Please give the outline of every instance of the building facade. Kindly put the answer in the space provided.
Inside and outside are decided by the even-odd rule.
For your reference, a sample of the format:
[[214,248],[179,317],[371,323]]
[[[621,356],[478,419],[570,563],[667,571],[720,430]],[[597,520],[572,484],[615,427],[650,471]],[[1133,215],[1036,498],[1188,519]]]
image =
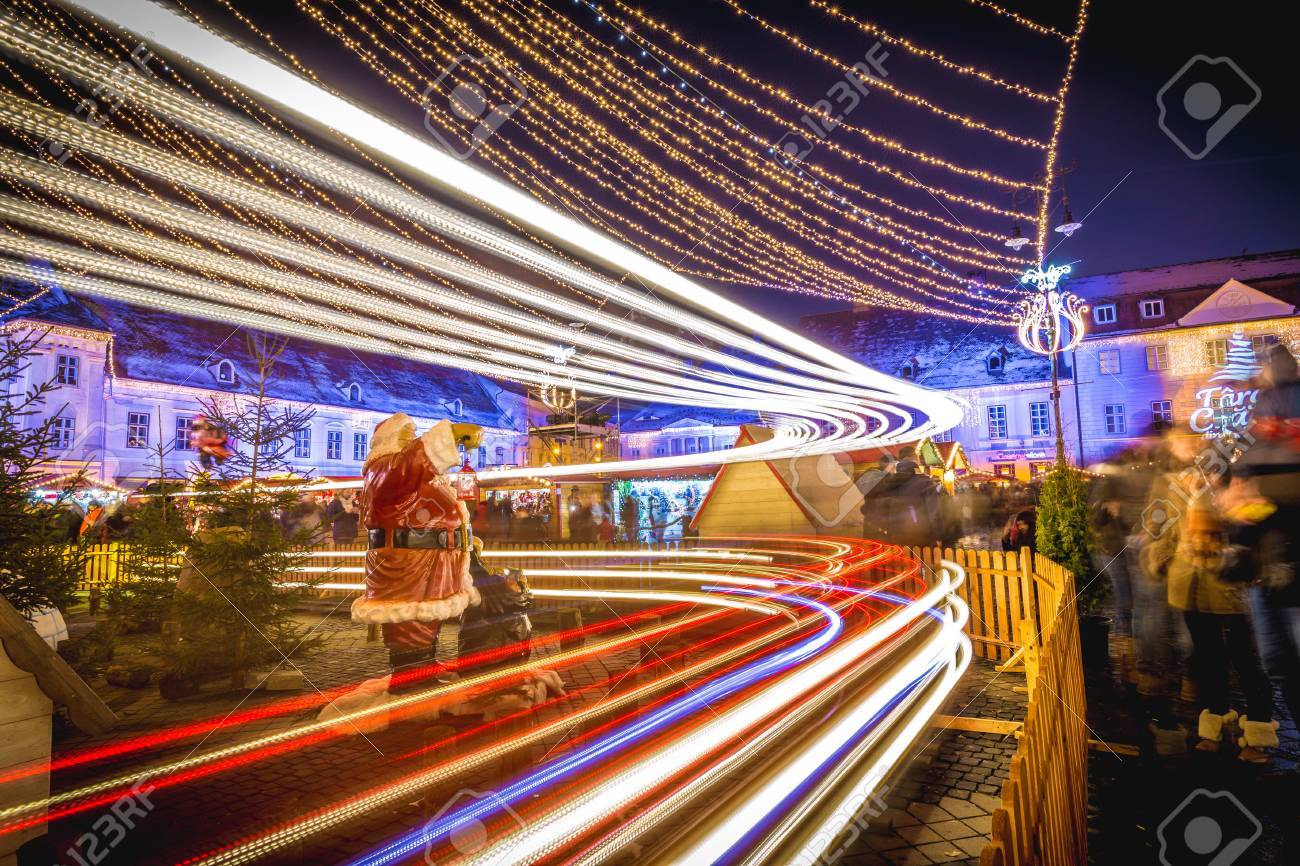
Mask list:
[[[1088,302],[1087,333],[1080,347],[1060,359],[1061,421],[1068,458],[1077,465],[1092,466],[1170,430],[1191,435],[1213,435],[1246,423],[1254,399],[1257,362],[1269,346],[1281,342],[1300,353],[1300,251],[1284,251],[1135,270],[1070,280],[1062,285]],[[803,328],[810,336],[885,373],[943,390],[966,406],[962,423],[936,440],[954,438],[962,443],[976,470],[1027,478],[1050,467],[1055,447],[1055,421],[1050,400],[1049,361],[1020,347],[1011,326],[973,325],[891,310],[858,309],[804,318]]]
[[[60,385],[41,408],[40,416],[53,418],[56,440],[49,469],[52,476],[85,470],[96,485],[131,489],[157,476],[156,453],[160,442],[169,449],[164,459],[168,471],[182,476],[196,458],[190,440],[191,424],[207,402],[246,399],[255,383],[257,362],[249,334],[228,325],[109,301],[68,295],[54,283],[40,286],[9,283],[4,288],[7,311],[0,320],[5,331],[40,334],[39,352],[8,390],[19,393],[50,379]],[[467,457],[476,468],[520,465],[527,457],[525,397],[478,375],[397,358],[353,352],[346,348],[292,339],[284,343],[266,388],[273,405],[315,411],[309,425],[295,436],[290,457],[295,471],[317,477],[359,477],[374,426],[397,411],[407,412],[422,431],[442,418],[482,425],[484,443]]]
[[[946,392],[963,406],[963,419],[957,427],[933,438],[937,442],[960,441],[974,469],[999,475],[1026,478],[1049,469],[1055,455],[1056,423],[1050,399],[1050,361],[1019,346],[1013,327],[955,322],[907,312],[872,308],[805,317],[802,322],[803,331],[812,338],[881,372]],[[1062,395],[1062,424],[1070,460],[1077,460],[1077,413],[1073,410],[1074,386],[1069,357],[1062,358],[1058,373]]]

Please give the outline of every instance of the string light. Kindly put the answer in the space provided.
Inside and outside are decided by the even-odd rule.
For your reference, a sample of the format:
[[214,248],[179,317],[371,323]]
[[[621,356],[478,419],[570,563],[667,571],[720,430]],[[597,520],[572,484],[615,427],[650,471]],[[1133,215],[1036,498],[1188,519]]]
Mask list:
[[821,0],[809,0],[810,5],[821,10],[837,20],[851,24],[885,44],[902,48],[912,54],[933,61],[942,67],[966,76],[972,76],[986,82],[1026,97],[1049,103],[1054,102],[1058,97],[1052,94],[1043,93],[1017,83],[1006,81],[993,74],[968,65],[959,64],[949,60],[936,51],[918,45],[903,37],[895,35],[872,23],[843,12],[836,6]]

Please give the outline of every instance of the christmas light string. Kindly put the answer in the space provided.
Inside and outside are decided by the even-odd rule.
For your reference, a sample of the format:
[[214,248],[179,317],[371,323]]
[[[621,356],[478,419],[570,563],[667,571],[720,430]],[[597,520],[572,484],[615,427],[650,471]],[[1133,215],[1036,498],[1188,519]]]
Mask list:
[[886,45],[902,48],[912,54],[934,62],[945,69],[967,76],[971,76],[1019,95],[1047,103],[1055,102],[1059,98],[1059,94],[1044,93],[1014,82],[1007,81],[993,74],[969,65],[953,62],[938,52],[919,45],[904,37],[892,33],[873,23],[846,13],[836,5],[820,0],[808,0],[811,6],[820,10],[836,20],[851,24],[863,32],[876,38]]
[[[800,222],[796,221],[792,226],[796,231],[806,233],[806,227]],[[760,209],[764,209],[764,204],[761,199],[753,203]],[[941,284],[935,284],[936,288],[941,289],[946,289],[947,287]],[[920,279],[924,282],[928,282],[933,283],[933,281],[921,276]],[[870,269],[872,265],[865,262],[861,263]],[[541,86],[539,82],[534,82],[532,86],[537,87]],[[977,262],[976,264],[982,265],[987,264],[984,262]],[[885,267],[890,268],[892,266],[885,262]],[[577,148],[579,152],[585,150],[585,148]],[[556,154],[563,158],[563,153],[558,153]],[[632,189],[637,189],[637,185],[632,185]],[[811,218],[816,218],[812,215],[807,215]],[[777,214],[778,218],[784,215]]]
[[[345,39],[351,39],[350,34],[357,31],[366,29],[366,24],[353,16],[348,19],[348,28],[344,35],[340,29],[334,32],[341,33],[340,38]],[[414,92],[418,88],[410,83],[403,85],[408,92]],[[490,141],[482,150],[487,151],[492,145]],[[401,32],[405,28],[397,27],[393,27],[394,31]],[[409,65],[409,61],[402,59],[402,61]],[[372,63],[374,58],[370,58]]]

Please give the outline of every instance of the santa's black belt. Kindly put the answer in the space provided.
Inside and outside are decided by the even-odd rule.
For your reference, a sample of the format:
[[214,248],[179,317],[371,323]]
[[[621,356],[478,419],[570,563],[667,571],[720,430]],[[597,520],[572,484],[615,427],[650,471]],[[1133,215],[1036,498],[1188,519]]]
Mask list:
[[[386,547],[414,549],[470,549],[473,536],[472,528],[467,525],[453,530],[443,528],[427,529],[413,529],[399,528],[390,531],[382,528],[368,530],[369,547],[373,549]],[[391,544],[389,536],[391,531]]]

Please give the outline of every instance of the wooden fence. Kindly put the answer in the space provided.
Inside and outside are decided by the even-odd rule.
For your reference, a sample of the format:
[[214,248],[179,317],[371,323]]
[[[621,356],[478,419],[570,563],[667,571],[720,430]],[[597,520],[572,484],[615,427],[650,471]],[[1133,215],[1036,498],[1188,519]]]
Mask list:
[[1002,806],[993,812],[991,839],[981,852],[981,866],[1071,866],[1087,862],[1086,812],[1088,799],[1086,707],[1074,575],[1041,555],[1034,555],[1022,586],[1022,599],[1032,592],[1035,603],[1027,606],[1020,636],[1029,699],[1026,718],[1002,793]]

